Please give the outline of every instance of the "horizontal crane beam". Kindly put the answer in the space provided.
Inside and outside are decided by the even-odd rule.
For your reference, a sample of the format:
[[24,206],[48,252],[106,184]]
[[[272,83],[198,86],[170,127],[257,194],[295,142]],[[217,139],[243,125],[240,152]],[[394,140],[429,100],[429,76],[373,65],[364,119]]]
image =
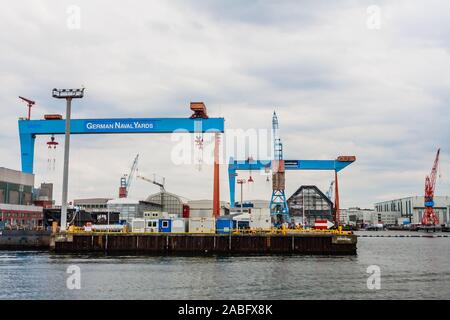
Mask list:
[[[231,157],[228,167],[230,199],[230,206],[234,208],[235,200],[235,187],[237,171],[262,170],[272,167],[272,160],[235,160]],[[342,170],[354,162],[354,158],[347,161],[337,160],[284,160],[285,166],[285,170],[326,170],[338,172]]]
[[[224,118],[209,118],[205,119],[201,118],[192,119],[188,118],[111,118],[107,119],[73,119],[70,121],[71,129],[71,134],[117,134],[150,133],[172,133],[176,132],[185,133],[209,133],[224,132]],[[22,171],[28,173],[33,173],[34,153],[35,137],[38,135],[56,135],[65,133],[65,120],[21,120],[18,121],[21,152]]]
[[[97,134],[114,133],[118,134],[123,133],[170,133],[178,131],[191,133],[202,132],[224,132],[224,118],[195,119],[185,118],[111,118],[109,119],[71,119],[71,134]],[[19,120],[19,130],[20,134],[32,134],[36,135],[57,134],[64,134],[65,130],[65,119],[60,120]]]

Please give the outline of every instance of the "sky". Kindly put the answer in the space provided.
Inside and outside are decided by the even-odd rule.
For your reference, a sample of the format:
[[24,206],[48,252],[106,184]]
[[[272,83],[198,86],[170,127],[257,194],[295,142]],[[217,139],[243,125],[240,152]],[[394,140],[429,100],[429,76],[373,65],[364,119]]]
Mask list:
[[[438,147],[442,148],[437,195],[450,195],[450,148],[449,144],[450,94],[450,3],[446,1],[336,1],[197,1],[76,1],[17,1],[5,0],[0,11],[0,166],[21,170],[17,118],[26,116],[26,106],[17,98],[21,95],[36,100],[31,117],[39,120],[47,113],[64,113],[64,102],[51,98],[51,89],[86,87],[85,98],[73,102],[72,118],[165,117],[190,117],[189,101],[205,101],[210,117],[224,117],[226,130],[270,130],[273,110],[277,111],[285,159],[334,159],[340,155],[356,155],[357,161],[340,173],[341,207],[372,207],[375,202],[408,196],[423,194],[425,176],[429,173]],[[69,199],[96,197],[116,197],[121,176],[129,171],[135,155],[139,153],[139,174],[166,180],[166,190],[190,199],[212,199],[212,166],[206,163],[176,164],[173,158],[173,151],[177,143],[170,134],[147,134],[143,135],[93,135],[73,136],[71,140]],[[35,161],[36,187],[42,182],[54,182],[56,203],[60,203],[64,136],[55,137],[61,145],[50,156],[46,144],[50,137],[40,136],[36,140]],[[292,194],[302,184],[315,184],[325,192],[333,178],[333,172],[296,172],[287,172],[287,195]],[[244,185],[244,199],[270,199],[271,183],[266,182],[266,176],[251,172],[256,183]],[[130,189],[130,197],[142,199],[159,188],[142,180],[135,180]],[[221,166],[221,199],[229,202],[227,168],[225,162]],[[49,158],[55,158],[55,170],[46,166]],[[242,172],[239,177],[248,178],[248,173]],[[225,151],[224,159],[234,154]]]

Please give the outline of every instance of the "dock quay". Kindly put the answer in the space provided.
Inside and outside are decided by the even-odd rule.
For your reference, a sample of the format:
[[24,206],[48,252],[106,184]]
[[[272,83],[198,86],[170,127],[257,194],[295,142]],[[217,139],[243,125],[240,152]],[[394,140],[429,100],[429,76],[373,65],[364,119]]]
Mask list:
[[51,248],[54,252],[59,253],[127,253],[167,255],[179,255],[238,254],[262,254],[266,255],[277,254],[322,255],[356,255],[357,249],[357,237],[352,234],[311,233],[273,234],[169,234],[115,233],[68,233],[64,234],[57,234],[52,237]]
[[51,231],[25,230],[0,230],[0,250],[48,250],[50,245],[51,235]]

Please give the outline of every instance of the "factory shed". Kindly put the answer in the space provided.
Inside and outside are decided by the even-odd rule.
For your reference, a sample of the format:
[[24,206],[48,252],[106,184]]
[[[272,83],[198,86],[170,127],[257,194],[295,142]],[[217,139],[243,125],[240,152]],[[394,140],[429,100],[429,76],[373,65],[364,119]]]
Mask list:
[[333,220],[333,210],[334,210],[332,201],[316,186],[312,185],[305,185],[307,186],[302,186],[287,200],[290,214],[295,220],[302,220],[304,213],[306,225],[314,225],[315,220],[324,219],[331,221]]

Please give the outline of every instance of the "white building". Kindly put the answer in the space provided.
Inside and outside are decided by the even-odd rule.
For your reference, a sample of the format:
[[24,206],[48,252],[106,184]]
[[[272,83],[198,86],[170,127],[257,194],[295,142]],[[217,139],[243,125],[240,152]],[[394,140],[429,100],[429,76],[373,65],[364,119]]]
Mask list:
[[149,201],[141,201],[133,199],[127,198],[118,198],[107,201],[107,210],[110,212],[119,212],[119,220],[125,220],[130,223],[134,218],[142,218],[144,211],[160,211],[161,209],[160,204],[148,202]]
[[[212,217],[213,215],[213,201],[211,200],[191,200],[187,202],[190,211],[189,216],[192,217]],[[220,214],[221,216],[227,214],[229,211],[229,205],[226,201],[221,201],[220,204]]]
[[[424,196],[415,196],[413,197],[409,197],[376,203],[375,205],[375,209],[378,214],[388,216],[389,214],[398,218],[408,218],[412,224],[420,224],[425,210],[424,201]],[[448,224],[450,220],[449,216],[450,198],[449,196],[435,196],[434,199],[435,204],[434,209],[439,218],[440,224]]]
[[109,200],[113,200],[110,198],[89,198],[87,199],[74,199],[73,203],[74,207],[77,207],[88,212],[106,212],[108,208],[107,204]]
[[341,224],[346,225],[371,225],[379,223],[378,219],[378,215],[376,213],[373,209],[362,209],[358,207],[351,208],[345,209],[340,209],[340,220]]

